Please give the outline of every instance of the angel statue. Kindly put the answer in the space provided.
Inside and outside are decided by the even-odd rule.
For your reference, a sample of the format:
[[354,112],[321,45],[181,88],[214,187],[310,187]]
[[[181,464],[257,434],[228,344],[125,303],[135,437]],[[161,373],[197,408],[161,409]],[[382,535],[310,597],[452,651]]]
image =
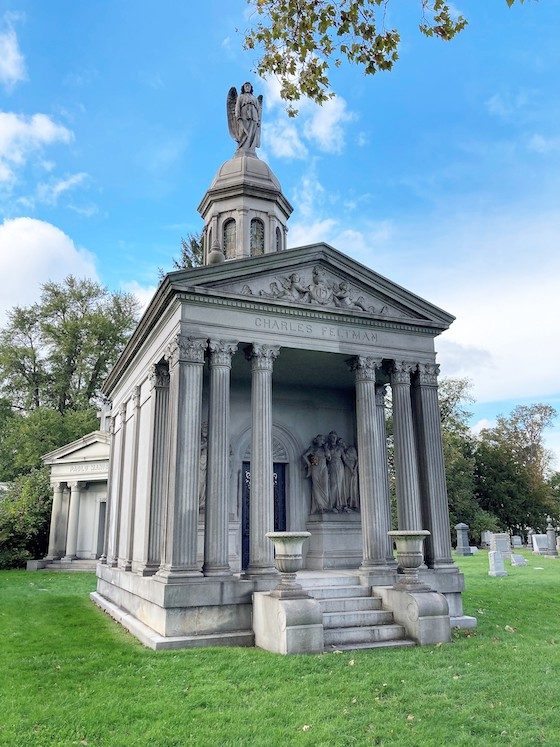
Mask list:
[[260,147],[261,120],[263,95],[257,97],[253,96],[253,85],[249,82],[245,82],[241,88],[239,96],[235,87],[231,87],[228,93],[226,105],[229,131],[232,137],[238,144],[238,151],[254,153],[256,147]]

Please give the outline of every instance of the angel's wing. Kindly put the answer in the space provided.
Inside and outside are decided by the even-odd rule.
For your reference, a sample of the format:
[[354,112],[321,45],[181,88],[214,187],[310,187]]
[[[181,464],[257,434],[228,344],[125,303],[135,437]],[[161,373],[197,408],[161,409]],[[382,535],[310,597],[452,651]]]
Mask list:
[[236,88],[232,85],[227,95],[226,106],[228,126],[231,137],[236,141],[238,141],[238,130],[235,112],[236,104],[238,96]]

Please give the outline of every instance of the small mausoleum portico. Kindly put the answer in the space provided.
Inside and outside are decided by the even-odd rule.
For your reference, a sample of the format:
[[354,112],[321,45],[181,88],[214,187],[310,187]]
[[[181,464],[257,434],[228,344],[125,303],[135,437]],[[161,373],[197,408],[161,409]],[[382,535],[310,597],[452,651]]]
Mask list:
[[90,433],[43,456],[43,463],[50,467],[53,494],[48,551],[45,559],[28,561],[28,569],[46,568],[83,569],[95,569],[95,561],[102,556],[104,542],[106,518],[107,485],[109,465],[110,434],[101,430]]
[[[432,617],[441,626],[474,624],[462,613],[463,577],[453,563],[438,404],[434,338],[450,326],[454,317],[323,243],[285,250],[286,222],[291,210],[268,166],[257,157],[252,146],[239,135],[235,157],[222,166],[200,207],[205,223],[205,266],[167,274],[103,388],[112,405],[107,529],[94,600],[148,644],[155,647],[224,644],[253,645],[253,596],[277,586],[273,544],[265,535],[272,530],[309,531],[302,574],[308,587],[350,583],[355,592],[339,592],[351,598],[373,597],[378,589],[379,604],[359,603],[369,622],[364,629],[342,622],[358,631],[341,641],[388,640],[400,625],[388,625],[383,634],[376,630],[388,615],[403,616],[383,591],[399,581],[393,552],[385,407],[386,391],[390,387],[393,407],[394,461],[399,530],[428,530],[420,579],[430,592],[413,600],[411,618]],[[328,628],[337,605],[323,603],[313,625]],[[418,642],[432,642],[423,634],[415,635],[403,617],[404,630]],[[260,103],[244,85],[241,96],[249,97],[260,119]],[[233,114],[229,91],[230,130],[238,134]],[[325,644],[339,640],[325,631]]]

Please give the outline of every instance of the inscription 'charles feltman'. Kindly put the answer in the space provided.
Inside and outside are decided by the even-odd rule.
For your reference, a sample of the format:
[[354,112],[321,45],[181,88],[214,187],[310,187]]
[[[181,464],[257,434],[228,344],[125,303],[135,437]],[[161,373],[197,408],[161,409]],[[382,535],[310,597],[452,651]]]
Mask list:
[[340,327],[324,324],[315,324],[265,317],[254,317],[254,323],[256,328],[279,332],[284,332],[293,333],[310,337],[319,337],[336,339],[357,342],[366,342],[373,343],[377,341],[377,334],[373,331]]

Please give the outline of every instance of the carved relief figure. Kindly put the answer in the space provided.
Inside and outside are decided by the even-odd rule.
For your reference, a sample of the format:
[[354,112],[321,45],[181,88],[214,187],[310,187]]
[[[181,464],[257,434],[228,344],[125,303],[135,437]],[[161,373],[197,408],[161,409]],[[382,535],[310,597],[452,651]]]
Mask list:
[[344,492],[345,471],[342,457],[344,452],[339,442],[340,440],[335,431],[331,431],[328,435],[326,444],[329,478],[329,501],[331,509],[337,512],[344,510],[346,503]]
[[230,88],[227,98],[227,114],[229,131],[232,137],[238,144],[238,151],[252,152],[260,146],[260,141],[263,95],[257,97],[253,96],[253,87],[250,82],[246,82],[242,85],[239,97],[235,87]]
[[321,513],[329,511],[330,506],[329,501],[329,478],[327,462],[327,453],[325,449],[325,438],[321,435],[317,435],[313,440],[311,446],[303,456],[306,467],[307,477],[311,478],[311,514]]
[[312,278],[312,282],[308,287],[310,300],[321,305],[329,304],[333,299],[333,284],[328,282],[324,270],[320,267],[313,267]]
[[346,505],[349,510],[358,511],[360,507],[359,502],[358,472],[358,455],[355,446],[347,446],[342,442],[343,449],[344,449],[342,458],[345,466],[345,483],[344,492],[346,500]]
[[355,446],[349,446],[339,437],[335,431],[331,431],[326,437],[320,434],[314,438],[309,448],[303,456],[306,467],[306,474],[311,480],[311,514],[359,511],[358,464],[358,455]]
[[199,510],[204,510],[206,502],[207,469],[208,457],[208,423],[203,421],[201,429],[201,440],[199,466]]

